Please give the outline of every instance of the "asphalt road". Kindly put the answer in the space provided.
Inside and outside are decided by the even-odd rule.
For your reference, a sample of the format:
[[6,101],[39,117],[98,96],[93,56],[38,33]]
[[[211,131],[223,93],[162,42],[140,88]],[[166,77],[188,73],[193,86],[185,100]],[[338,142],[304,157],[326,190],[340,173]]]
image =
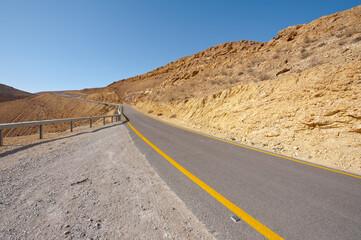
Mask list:
[[[234,145],[177,128],[163,123],[143,115],[128,107],[124,107],[124,112],[132,126],[151,142],[174,160],[209,186],[281,237],[285,239],[361,239],[361,179],[343,174],[296,162]],[[129,131],[137,146],[160,176],[185,203],[215,236],[220,239],[264,239],[265,237],[244,221],[234,222],[230,218],[234,214],[175,167],[146,143],[128,126]]]

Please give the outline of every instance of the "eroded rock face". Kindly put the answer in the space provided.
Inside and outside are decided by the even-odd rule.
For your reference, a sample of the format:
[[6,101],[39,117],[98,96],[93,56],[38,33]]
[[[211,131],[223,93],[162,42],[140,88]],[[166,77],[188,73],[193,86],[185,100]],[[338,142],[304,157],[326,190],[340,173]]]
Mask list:
[[193,55],[185,57],[143,75],[117,82],[105,88],[116,94],[121,102],[133,103],[142,110],[157,115],[161,113],[163,118],[174,116],[168,120],[213,134],[299,158],[361,173],[361,135],[360,131],[361,117],[361,5],[349,10],[320,18],[310,23],[289,27],[279,32],[277,36],[266,43],[247,41],[224,43]]
[[[155,115],[161,111],[166,120],[230,139],[234,139],[248,145],[252,145],[283,154],[360,173],[361,171],[360,146],[361,138],[361,103],[360,99],[361,91],[359,62],[353,62],[340,67],[325,65],[300,73],[295,76],[286,76],[276,81],[252,82],[234,87],[206,97],[189,99],[170,103],[156,103],[150,100],[143,102],[139,102],[136,106],[146,112],[152,111]],[[176,114],[176,119],[166,119],[172,114]]]

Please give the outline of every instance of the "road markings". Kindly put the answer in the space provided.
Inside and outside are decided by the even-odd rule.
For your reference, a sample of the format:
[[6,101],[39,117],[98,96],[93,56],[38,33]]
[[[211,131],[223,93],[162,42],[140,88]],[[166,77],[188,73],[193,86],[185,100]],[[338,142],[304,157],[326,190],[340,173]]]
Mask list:
[[123,113],[123,116],[126,120],[127,123],[137,135],[167,160],[179,170],[204,190],[221,203],[235,214],[246,222],[264,236],[268,239],[283,239],[271,230],[231,202],[213,189],[194,175],[184,168],[174,160],[162,151],[152,143],[146,138],[130,124],[127,117]]
[[203,133],[192,130],[172,124],[145,114],[137,110],[132,107],[132,109],[143,115],[168,125],[187,131],[200,135],[217,140],[228,143],[245,148],[263,153],[274,156],[289,160],[303,164],[311,166],[330,171],[342,174],[361,179],[361,176],[345,172],[340,171],[330,168],[321,166],[307,162],[295,159],[270,152],[251,147],[233,142],[223,139],[216,137],[211,136]]

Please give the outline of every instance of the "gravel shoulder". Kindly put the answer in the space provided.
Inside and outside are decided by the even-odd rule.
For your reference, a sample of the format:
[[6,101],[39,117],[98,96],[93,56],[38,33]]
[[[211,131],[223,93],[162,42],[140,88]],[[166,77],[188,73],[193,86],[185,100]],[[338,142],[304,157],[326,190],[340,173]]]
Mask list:
[[134,145],[125,126],[120,124],[114,124],[101,128],[89,129],[83,132],[49,141],[45,141],[19,151],[14,150],[9,154],[2,152],[0,162],[7,162],[0,167],[0,239],[215,239],[160,178],[150,166],[145,158]]

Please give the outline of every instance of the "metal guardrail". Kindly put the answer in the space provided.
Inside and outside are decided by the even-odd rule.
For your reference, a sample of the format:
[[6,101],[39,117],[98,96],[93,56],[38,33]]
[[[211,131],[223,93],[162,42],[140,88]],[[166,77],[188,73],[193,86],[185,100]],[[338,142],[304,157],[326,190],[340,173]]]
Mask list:
[[118,114],[108,115],[98,116],[88,117],[74,118],[62,119],[46,120],[34,121],[22,122],[8,123],[0,124],[0,146],[3,146],[3,133],[4,129],[5,129],[28,126],[39,126],[39,138],[42,139],[43,137],[43,125],[50,124],[66,122],[70,122],[70,131],[73,132],[73,122],[78,121],[80,121],[89,120],[90,126],[90,128],[92,128],[93,120],[103,118],[103,125],[106,125],[105,118],[111,118],[111,122],[116,121],[121,121],[121,116],[123,112],[123,107],[119,107],[121,106],[117,104],[113,104],[117,106],[118,106],[117,113]]

